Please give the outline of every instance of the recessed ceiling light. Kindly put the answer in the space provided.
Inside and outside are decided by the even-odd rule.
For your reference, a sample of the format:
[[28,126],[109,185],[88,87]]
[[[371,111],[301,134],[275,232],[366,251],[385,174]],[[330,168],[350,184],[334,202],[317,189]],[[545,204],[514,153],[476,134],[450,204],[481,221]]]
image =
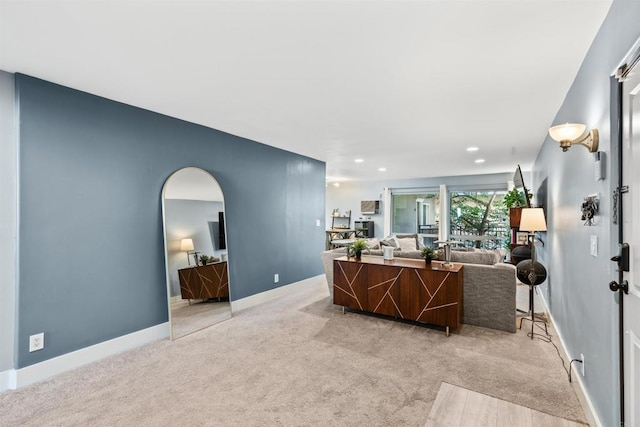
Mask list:
[[339,187],[340,185],[340,183],[338,182],[334,182],[333,185],[335,187]]
[[381,167],[377,170],[381,172],[387,171],[386,170],[386,168],[385,167]]
[[485,161],[485,159],[479,159],[475,160],[475,163],[484,163]]
[[465,150],[469,152],[474,152],[479,150],[479,148],[477,147],[469,147]]
[[355,159],[356,164],[357,163],[361,163],[365,161],[364,160],[360,158],[359,158]]

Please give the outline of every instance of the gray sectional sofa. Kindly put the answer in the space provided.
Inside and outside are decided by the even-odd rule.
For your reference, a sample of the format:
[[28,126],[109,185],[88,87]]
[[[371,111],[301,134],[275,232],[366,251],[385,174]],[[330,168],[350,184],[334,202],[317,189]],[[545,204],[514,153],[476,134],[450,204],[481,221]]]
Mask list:
[[[515,266],[503,262],[504,251],[454,251],[452,253],[452,262],[462,263],[464,267],[463,296],[463,323],[511,332],[516,332],[516,289],[517,279]],[[321,256],[330,293],[333,298],[333,259],[346,255],[346,250],[341,248],[322,252]],[[420,250],[402,250],[396,249],[393,257],[416,258],[421,258]],[[382,256],[382,249],[372,249],[364,254]]]

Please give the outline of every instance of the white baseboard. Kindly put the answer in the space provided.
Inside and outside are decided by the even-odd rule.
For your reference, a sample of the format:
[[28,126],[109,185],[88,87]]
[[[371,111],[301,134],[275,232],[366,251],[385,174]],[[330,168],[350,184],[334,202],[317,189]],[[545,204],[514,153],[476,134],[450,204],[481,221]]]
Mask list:
[[0,392],[16,388],[15,383],[16,382],[15,375],[15,370],[8,370],[0,372]]
[[[602,427],[602,424],[599,418],[583,382],[579,368],[579,364],[576,364],[571,375],[572,381],[572,385],[575,391],[579,401],[585,413],[589,426],[596,427]],[[544,305],[547,314],[556,331],[565,358],[570,361],[573,359],[569,354],[561,333],[553,319],[547,302],[541,291],[539,295]],[[576,386],[574,381],[577,377],[578,386]]]
[[5,371],[0,373],[0,391],[20,388],[82,366],[125,351],[131,350],[158,340],[169,338],[170,324],[166,322],[161,324],[116,338],[88,347],[59,356],[21,369]]
[[324,279],[325,275],[321,274],[313,277],[257,294],[237,300],[231,302],[232,314],[273,300],[296,292],[318,283],[321,279],[325,285]]

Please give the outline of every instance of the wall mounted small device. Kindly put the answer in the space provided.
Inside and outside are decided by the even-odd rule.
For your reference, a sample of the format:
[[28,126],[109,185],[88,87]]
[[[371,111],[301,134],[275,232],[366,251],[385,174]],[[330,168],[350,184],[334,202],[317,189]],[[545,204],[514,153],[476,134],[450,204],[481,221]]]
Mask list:
[[605,176],[605,153],[600,151],[594,153],[594,159],[595,161],[594,166],[595,180],[597,181],[604,180]]
[[361,213],[364,215],[370,215],[379,214],[380,210],[380,201],[378,200],[373,200],[371,201],[361,201]]

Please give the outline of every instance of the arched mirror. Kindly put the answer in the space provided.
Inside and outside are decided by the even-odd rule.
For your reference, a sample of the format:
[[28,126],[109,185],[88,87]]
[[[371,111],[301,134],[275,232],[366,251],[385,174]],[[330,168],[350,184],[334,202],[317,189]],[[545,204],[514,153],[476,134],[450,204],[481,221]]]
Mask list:
[[169,300],[169,317],[171,325],[171,339],[179,338],[232,317],[229,299],[229,288],[226,237],[224,217],[224,200],[221,188],[213,176],[202,169],[189,167],[177,171],[169,177],[165,183],[162,194],[162,203],[167,273],[167,292]]

